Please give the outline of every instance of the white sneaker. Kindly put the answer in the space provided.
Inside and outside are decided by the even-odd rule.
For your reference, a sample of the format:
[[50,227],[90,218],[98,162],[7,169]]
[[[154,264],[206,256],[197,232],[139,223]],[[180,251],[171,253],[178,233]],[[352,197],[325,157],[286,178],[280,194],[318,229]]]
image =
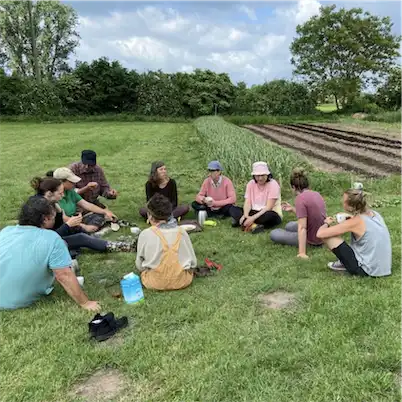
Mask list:
[[335,262],[331,262],[327,264],[328,268],[335,271],[346,271],[346,269],[342,263],[339,260]]

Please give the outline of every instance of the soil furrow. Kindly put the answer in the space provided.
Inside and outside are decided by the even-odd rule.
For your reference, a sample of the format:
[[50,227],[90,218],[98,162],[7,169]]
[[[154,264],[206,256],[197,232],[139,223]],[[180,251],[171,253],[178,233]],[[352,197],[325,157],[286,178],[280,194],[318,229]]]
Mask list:
[[303,127],[299,127],[299,125],[285,124],[276,125],[275,126],[288,128],[296,132],[301,132],[309,134],[315,138],[319,137],[324,138],[328,138],[330,142],[344,144],[348,147],[355,147],[368,150],[373,151],[377,154],[381,154],[387,157],[394,157],[398,159],[398,164],[401,156],[401,149],[390,148],[389,146],[377,144],[373,145],[362,144],[360,140],[354,141],[349,138],[345,139],[339,137],[343,136],[335,134],[325,131],[318,131]]
[[299,151],[305,155],[340,167],[347,171],[352,171],[356,173],[376,177],[381,177],[387,175],[387,173],[375,166],[368,166],[360,162],[349,163],[348,158],[343,158],[339,153],[328,151],[325,146],[316,147],[306,143],[306,141],[298,140],[293,137],[282,132],[277,132],[280,130],[274,130],[250,125],[245,127],[258,134],[282,146]]
[[347,149],[343,149],[332,142],[328,142],[328,140],[323,139],[312,136],[308,137],[302,133],[279,126],[275,125],[273,126],[265,125],[263,126],[252,126],[254,127],[265,128],[269,130],[292,139],[308,144],[313,148],[319,147],[340,157],[344,157],[348,160],[354,163],[359,163],[363,164],[362,168],[364,169],[364,166],[370,167],[375,166],[383,172],[385,173],[383,174],[400,172],[401,168],[398,160],[391,161],[394,163],[381,162],[383,161],[377,159],[379,155],[369,151],[365,151],[354,148],[348,145]]
[[401,141],[397,140],[393,140],[382,137],[378,137],[364,134],[356,132],[343,130],[340,129],[330,128],[323,126],[301,123],[299,124],[292,124],[292,126],[297,127],[303,127],[311,129],[312,131],[323,132],[330,134],[339,138],[348,139],[353,142],[358,142],[367,144],[372,145],[384,145],[391,148],[401,149]]

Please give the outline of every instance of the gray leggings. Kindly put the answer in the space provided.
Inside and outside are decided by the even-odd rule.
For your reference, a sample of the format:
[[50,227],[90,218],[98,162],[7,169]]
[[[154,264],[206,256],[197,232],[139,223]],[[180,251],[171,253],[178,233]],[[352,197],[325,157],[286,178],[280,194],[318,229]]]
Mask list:
[[271,231],[270,236],[271,240],[276,243],[286,245],[298,247],[298,221],[292,221],[287,224],[284,229],[275,229]]

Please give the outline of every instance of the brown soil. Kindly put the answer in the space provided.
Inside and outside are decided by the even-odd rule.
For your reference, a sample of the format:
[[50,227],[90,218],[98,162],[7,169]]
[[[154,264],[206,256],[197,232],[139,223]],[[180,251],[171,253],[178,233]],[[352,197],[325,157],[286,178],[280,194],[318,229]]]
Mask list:
[[295,295],[291,293],[280,291],[275,292],[266,294],[262,294],[257,297],[259,301],[263,307],[273,309],[282,309],[289,306],[293,303],[295,299]]
[[92,402],[109,401],[117,397],[120,392],[122,391],[125,386],[125,380],[119,371],[112,369],[103,369],[96,372],[92,375],[84,382],[75,387],[73,391],[75,395],[80,397],[87,402]]
[[245,127],[262,136],[280,145],[300,152],[306,156],[320,169],[328,171],[351,171],[359,174],[377,177],[385,176],[392,173],[400,173],[401,169],[400,160],[400,142],[398,146],[395,141],[381,138],[368,139],[364,134],[346,132],[342,133],[328,129],[312,127],[305,125],[250,125]]
[[352,122],[350,123],[325,123],[313,124],[319,126],[329,128],[341,129],[360,133],[373,136],[380,137],[399,139],[401,139],[401,131],[399,128],[390,126],[390,127],[379,126],[382,123],[371,122],[368,124],[364,124],[357,122]]

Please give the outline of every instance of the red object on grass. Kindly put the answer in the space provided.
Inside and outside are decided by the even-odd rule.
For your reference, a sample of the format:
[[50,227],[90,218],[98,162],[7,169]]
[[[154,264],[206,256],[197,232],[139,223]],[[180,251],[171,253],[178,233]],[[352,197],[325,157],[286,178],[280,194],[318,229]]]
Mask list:
[[223,266],[214,262],[208,258],[205,258],[205,264],[211,269],[215,269],[219,271],[222,270]]

